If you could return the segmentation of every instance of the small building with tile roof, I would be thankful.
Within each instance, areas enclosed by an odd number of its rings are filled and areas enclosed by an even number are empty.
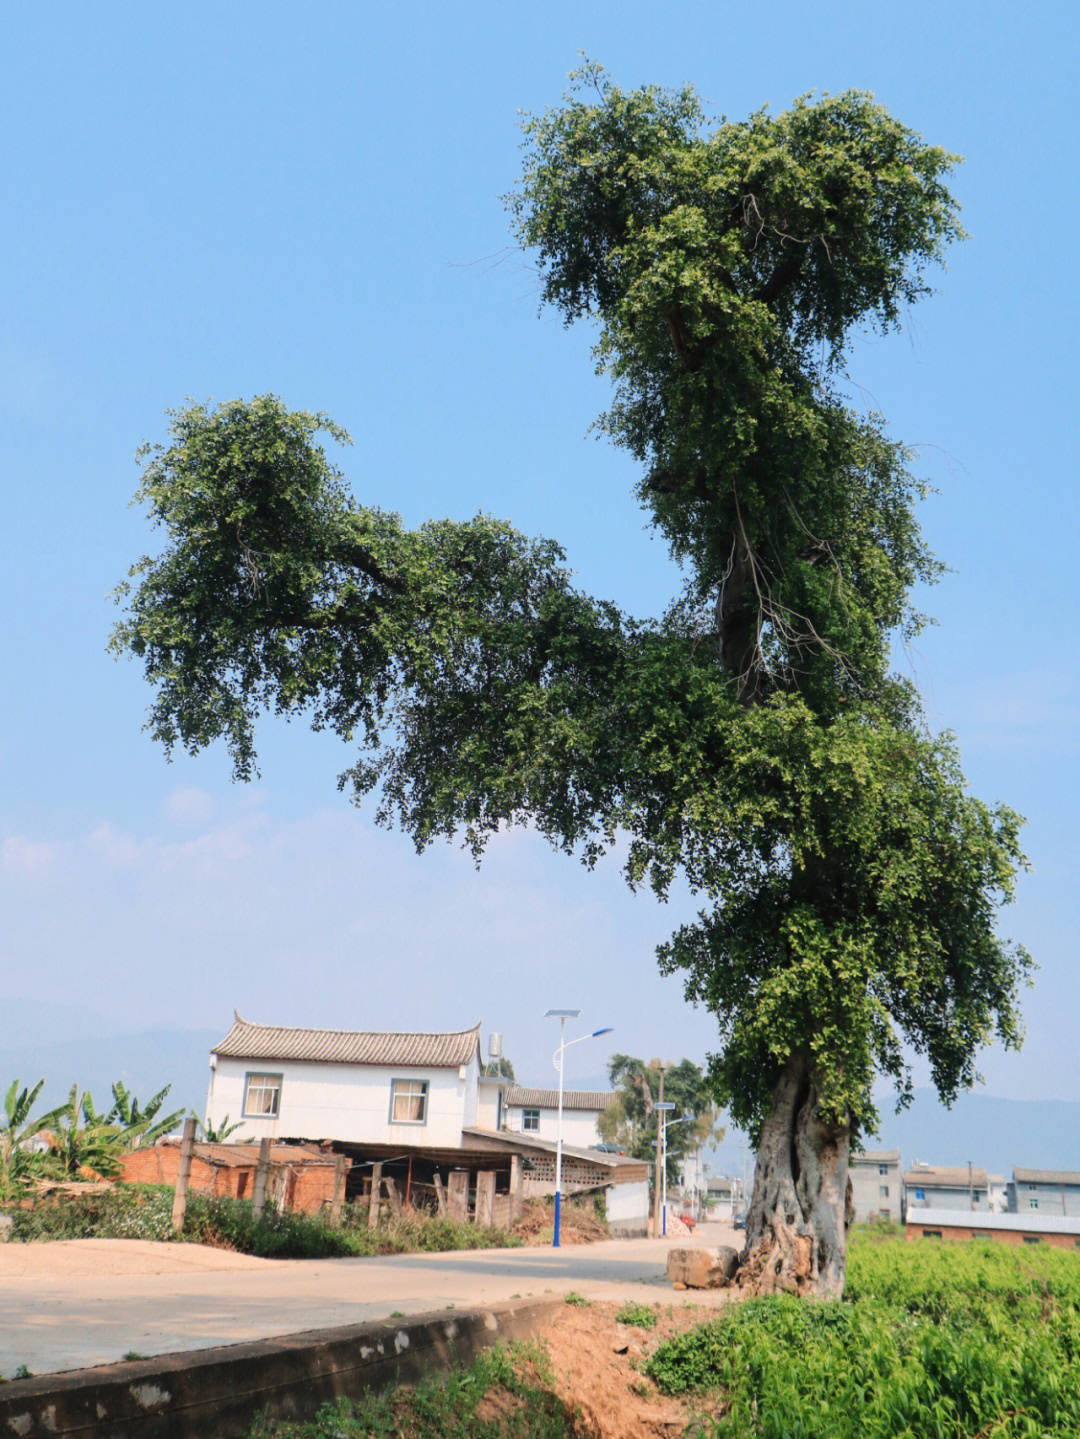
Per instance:
[[[558,1091],[512,1084],[503,1091],[501,1129],[526,1137],[555,1142],[558,1128]],[[617,1097],[615,1092],[564,1090],[562,1129],[563,1143],[588,1148],[601,1142],[598,1126],[599,1118]]]
[[[967,1165],[950,1167],[916,1163],[903,1177],[905,1214],[909,1217],[915,1209],[949,1209],[982,1212],[990,1211],[989,1177],[985,1168]]]
[[[1080,1171],[1069,1171],[1013,1167],[1013,1181],[1009,1187],[1009,1209],[1015,1213],[1080,1217]]]
[[[212,1051],[207,1116],[214,1127],[239,1121],[238,1140],[325,1140],[430,1149],[460,1148],[463,1128],[476,1123],[480,1068],[480,1024],[455,1032],[373,1032],[298,1028],[251,1023],[236,1014],[231,1030]]]

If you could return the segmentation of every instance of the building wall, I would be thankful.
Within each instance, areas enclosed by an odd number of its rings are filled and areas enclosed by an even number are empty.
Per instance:
[[[865,1223],[882,1216],[899,1223],[901,1218],[902,1196],[901,1168],[899,1161],[864,1160],[857,1156],[849,1162],[849,1175],[852,1183],[855,1223]],[[888,1190],[882,1195],[882,1189]]]
[[[1080,1186],[1015,1181],[1011,1188],[1012,1208],[1015,1204],[1014,1212],[1021,1214],[1028,1212],[1051,1215],[1066,1215],[1072,1217],[1080,1217]]]
[[[972,1208],[971,1197],[967,1188],[954,1188],[938,1187],[929,1182],[909,1183],[905,1187],[906,1212],[908,1217],[922,1208],[946,1209],[971,1212]],[[978,1212],[990,1212],[990,1206],[987,1188],[975,1188],[976,1197],[973,1208]],[[923,1198],[919,1198],[916,1191],[922,1191]]]
[[[273,1162],[270,1169],[267,1191],[268,1202],[281,1208],[313,1213],[329,1205],[333,1195],[334,1177],[334,1162],[329,1158],[326,1164],[307,1162],[293,1164]],[[193,1155],[189,1181],[190,1191],[203,1195],[250,1199],[253,1193],[258,1151],[252,1154],[251,1165],[218,1165],[209,1163],[197,1154]],[[125,1156],[122,1178],[125,1183],[175,1185],[179,1166],[179,1145],[159,1144],[135,1151]]]
[[[210,1123],[220,1124],[226,1115],[242,1124],[232,1138],[303,1138],[434,1147],[459,1146],[469,1104],[476,1111],[477,1064],[472,1062],[463,1081],[457,1069],[348,1065],[313,1062],[240,1060],[222,1056],[218,1061],[207,1106]],[[427,1118],[425,1124],[390,1122],[391,1081],[395,1079],[428,1080]],[[248,1073],[279,1073],[283,1075],[278,1117],[243,1115],[245,1080]]]
[[[614,1237],[643,1237],[647,1232],[649,1213],[649,1188],[647,1179],[628,1183],[611,1185],[605,1191],[607,1222]]]
[[[564,1144],[574,1147],[585,1148],[594,1147],[600,1140],[595,1111],[569,1110],[564,1108],[562,1136]],[[505,1122],[508,1130],[553,1142],[557,1139],[557,1108],[539,1108],[539,1130],[524,1131],[522,1127],[523,1110],[516,1106],[505,1111]]]
[[[909,1218],[906,1235],[908,1241],[922,1240],[929,1235],[928,1242],[939,1236],[943,1240],[967,1240],[978,1238],[1013,1245],[1036,1242],[1044,1242],[1054,1247],[1080,1250],[1080,1239],[1074,1234],[1063,1234],[1051,1232],[1041,1232],[1025,1235],[1024,1231],[973,1229],[958,1222],[954,1224],[922,1224]]]

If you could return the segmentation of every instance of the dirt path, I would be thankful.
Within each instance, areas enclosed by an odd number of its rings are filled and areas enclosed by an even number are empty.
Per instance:
[[[223,1249],[199,1245],[123,1239],[80,1239],[42,1243],[7,1243],[0,1245],[0,1280],[13,1279],[53,1280],[59,1276],[66,1280],[87,1278],[104,1279],[125,1276],[220,1273],[241,1270],[271,1269],[286,1261],[269,1261]]]

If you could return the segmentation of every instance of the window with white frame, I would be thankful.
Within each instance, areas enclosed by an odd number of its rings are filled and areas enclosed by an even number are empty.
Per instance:
[[[415,1079],[393,1079],[391,1085],[390,1121],[396,1123],[425,1124],[427,1115],[428,1081]]]
[[[250,1072],[246,1075],[243,1108],[243,1116],[248,1117],[278,1117],[283,1076],[279,1073]]]
[[[540,1127],[540,1112],[539,1108],[523,1108],[522,1113],[522,1128],[523,1132],[538,1132]]]
[[[1029,1198],[1029,1208],[1034,1210],[1039,1208],[1039,1202],[1037,1198]]]
[[[888,1176],[888,1164],[878,1164],[878,1170],[879,1176]]]
[[[879,1198],[889,1198],[889,1185],[879,1185]]]

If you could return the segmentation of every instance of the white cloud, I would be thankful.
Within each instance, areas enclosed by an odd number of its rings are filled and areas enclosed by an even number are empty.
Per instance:
[[[33,840],[21,835],[10,835],[0,842],[0,872],[16,876],[24,876],[38,874],[48,869],[52,864],[56,855],[57,846],[47,842]]]
[[[167,818],[177,823],[194,827],[202,827],[210,823],[215,809],[214,797],[206,791],[195,787],[179,787],[171,792],[165,799],[164,808]]]

